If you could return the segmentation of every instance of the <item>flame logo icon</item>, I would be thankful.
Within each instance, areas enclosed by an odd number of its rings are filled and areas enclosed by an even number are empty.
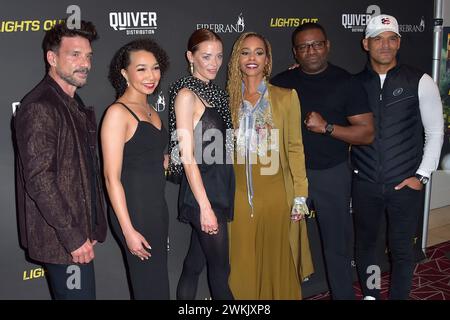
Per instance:
[[[242,12],[241,12],[238,17],[237,21],[236,25],[237,23],[237,28],[239,32],[243,32],[245,28],[245,24],[244,19]]]
[[[419,31],[422,32],[425,30],[425,20],[423,16],[422,15],[419,26]]]
[[[155,105],[155,109],[157,112],[161,112],[165,110],[166,106],[165,98],[162,91],[160,91],[158,95],[158,97]]]

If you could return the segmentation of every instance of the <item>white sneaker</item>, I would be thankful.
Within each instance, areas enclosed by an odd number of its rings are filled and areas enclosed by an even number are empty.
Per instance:
[[[363,300],[376,300],[376,298],[372,296],[364,296]]]

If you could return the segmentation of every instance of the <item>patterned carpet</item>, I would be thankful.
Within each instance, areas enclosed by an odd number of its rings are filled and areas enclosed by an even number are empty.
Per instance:
[[[415,300],[450,300],[450,241],[449,241],[427,248],[426,252],[427,260],[417,265],[414,274],[412,292],[411,290],[410,299]],[[384,273],[382,276],[381,285],[381,294],[383,299],[387,299],[390,279],[388,273]],[[308,298],[307,300],[329,300],[330,298],[329,292],[328,292]],[[362,299],[362,296],[359,284],[354,282],[354,288],[358,299]]]

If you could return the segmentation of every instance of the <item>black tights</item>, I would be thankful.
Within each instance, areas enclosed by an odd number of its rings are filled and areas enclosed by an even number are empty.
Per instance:
[[[207,265],[209,288],[213,300],[233,300],[233,296],[228,284],[228,279],[230,271],[229,260],[227,221],[218,222],[219,232],[214,235],[209,235],[201,230],[200,220],[195,223],[191,222],[192,230],[190,246],[186,257],[184,261],[182,273],[178,284],[177,293],[177,299],[182,300],[195,300],[199,277],[206,263]]]

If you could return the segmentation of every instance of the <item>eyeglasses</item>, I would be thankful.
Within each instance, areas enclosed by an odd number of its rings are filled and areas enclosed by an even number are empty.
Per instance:
[[[299,44],[294,46],[295,50],[301,52],[305,52],[310,48],[311,48],[315,50],[320,50],[324,48],[325,46],[326,40],[322,40],[324,41],[315,41],[308,43]]]

